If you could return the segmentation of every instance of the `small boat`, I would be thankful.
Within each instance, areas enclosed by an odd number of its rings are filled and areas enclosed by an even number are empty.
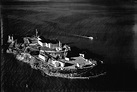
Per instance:
[[[20,61],[28,64],[34,69],[40,70],[44,75],[49,76],[65,78],[74,79],[88,79],[94,77],[95,77],[106,74],[103,72],[97,73],[97,67],[101,66],[102,68],[103,63],[104,62],[100,60],[86,59],[84,55],[84,54],[81,53],[80,52],[78,57],[67,57],[68,52],[72,50],[71,49],[67,44],[63,45],[60,41],[56,40],[46,39],[43,37],[38,36],[38,32],[36,30],[36,35],[31,37],[23,37],[23,43],[18,43],[18,39],[14,39],[13,36],[8,36],[8,43],[10,43],[8,49],[7,48],[7,53],[12,53],[16,58],[16,59]],[[101,67],[100,69],[102,69]]]

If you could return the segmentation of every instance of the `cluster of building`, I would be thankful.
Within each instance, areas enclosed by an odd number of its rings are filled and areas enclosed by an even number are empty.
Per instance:
[[[30,49],[28,50],[34,52],[37,51],[38,51],[38,55],[40,59],[41,58],[43,60],[45,60],[45,53],[46,53],[52,56],[53,57],[58,59],[59,58],[65,58],[67,55],[67,53],[70,49],[71,48],[67,45],[62,45],[62,43],[60,41],[56,40],[45,39],[44,37],[41,37],[36,34],[35,36],[31,37],[25,37],[23,38],[24,42],[24,44],[23,42],[20,46],[18,42],[13,39],[13,36],[9,36],[8,38],[8,42],[12,44],[11,48],[12,47],[13,47],[14,44],[18,46],[14,46],[17,47],[23,46],[21,47],[25,48],[24,51],[29,51],[26,49]]]
[[[87,65],[91,65],[92,64],[91,61],[84,58],[84,54],[80,54],[80,56],[79,57],[75,57],[67,58],[67,54],[69,50],[70,52],[70,47],[67,45],[63,45],[60,41],[56,40],[46,39],[43,37],[41,37],[36,34],[35,36],[31,37],[23,37],[23,41],[21,42],[16,39],[14,40],[13,36],[9,36],[8,39],[8,43],[10,43],[10,45],[8,51],[7,49],[8,53],[13,53],[19,61],[21,61],[29,63],[33,66],[38,65],[35,63],[39,63],[39,65],[44,65],[45,63],[53,66],[57,68],[59,68],[63,69],[64,67],[70,69],[68,68],[75,69],[77,67],[81,67],[87,64]]]

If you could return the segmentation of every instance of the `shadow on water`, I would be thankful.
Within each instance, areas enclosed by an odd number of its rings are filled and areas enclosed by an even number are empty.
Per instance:
[[[101,8],[97,6],[93,9],[99,12],[105,12],[105,14],[101,13],[89,13],[87,10],[85,15],[82,10],[82,13],[78,13],[70,14],[70,11],[67,12],[65,16],[63,16],[63,11],[59,13],[55,16],[51,18],[46,14],[48,13],[52,15],[51,12],[53,12],[53,15],[56,15],[56,11],[44,12],[38,12],[24,6],[17,6],[19,5],[13,6],[11,4],[12,9],[8,9],[8,6],[4,6],[2,12],[3,16],[4,30],[4,43],[6,43],[8,35],[12,34],[22,36],[30,35],[35,34],[35,29],[37,29],[41,32],[39,33],[46,38],[55,38],[60,40],[64,43],[71,43],[70,45],[72,48],[72,52],[76,52],[74,53],[69,52],[69,56],[76,56],[80,53],[84,53],[87,58],[92,58],[96,59],[103,60],[106,66],[107,70],[107,75],[92,79],[86,80],[73,80],[57,78],[49,77],[43,77],[40,71],[31,69],[29,65],[19,62],[10,55],[4,54],[3,75],[3,86],[7,92],[11,89],[14,91],[38,91],[42,90],[53,91],[77,91],[81,92],[85,91],[94,90],[92,91],[105,90],[136,90],[134,83],[135,81],[135,69],[134,65],[135,61],[134,62],[133,43],[133,39],[134,33],[132,29],[134,22],[134,7],[132,7],[132,4],[127,5],[126,3],[118,4],[116,2],[111,7],[108,3],[102,4],[106,7],[102,9],[101,4],[99,4]],[[74,34],[88,36],[92,36],[97,38],[96,40],[90,41],[86,39],[69,35],[70,34]],[[25,7],[25,9],[15,9],[19,7]],[[96,8],[99,9],[101,10],[96,10]],[[28,6],[30,5],[25,5]]]

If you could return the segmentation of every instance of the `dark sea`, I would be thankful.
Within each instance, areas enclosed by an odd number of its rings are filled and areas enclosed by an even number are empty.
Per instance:
[[[1,11],[3,26],[3,44],[6,44],[7,42],[8,35],[18,35],[18,37],[21,37],[29,35],[35,35],[35,30],[37,29],[40,35],[46,38],[51,39],[57,39],[64,43],[68,44],[73,50],[73,54],[74,56],[83,51],[86,53],[87,57],[95,58],[104,61],[106,69],[106,75],[95,78],[87,79],[84,80],[76,79],[75,80],[44,76],[39,70],[32,69],[29,65],[16,60],[13,56],[5,53],[6,46],[4,46],[4,53],[2,54],[1,71],[2,77],[1,84],[4,91],[2,92],[76,92],[106,91],[137,91],[137,88],[135,87],[136,79],[137,79],[136,74],[137,65],[135,56],[137,43],[136,44],[137,38],[136,40],[137,35],[135,29],[135,7],[133,3],[127,0],[127,2],[101,2],[89,2],[77,3],[71,2],[67,3],[63,2],[19,2],[14,3],[14,2],[3,3],[1,6]],[[94,37],[93,41],[85,37],[87,37]]]

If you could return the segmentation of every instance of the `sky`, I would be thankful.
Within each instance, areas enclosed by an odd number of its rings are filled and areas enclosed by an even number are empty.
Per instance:
[[[64,2],[68,1],[72,1],[72,0],[17,0],[20,1],[64,1]],[[73,1],[77,1],[78,0],[74,0]]]
[[[67,2],[71,2],[71,3],[75,2],[75,3],[77,2],[80,3],[78,2],[83,3],[102,3],[100,4],[104,3],[110,5],[111,4],[112,5],[116,5],[120,3],[121,5],[121,3],[125,3],[128,2],[128,3],[132,1],[133,0],[2,0],[2,2],[6,2],[19,1],[23,1],[28,2],[26,1],[31,2],[31,1],[34,2],[39,1],[52,2],[65,2],[63,3]]]
[[[86,1],[90,1],[88,0],[17,0],[20,1],[49,1],[62,2],[79,2]]]

